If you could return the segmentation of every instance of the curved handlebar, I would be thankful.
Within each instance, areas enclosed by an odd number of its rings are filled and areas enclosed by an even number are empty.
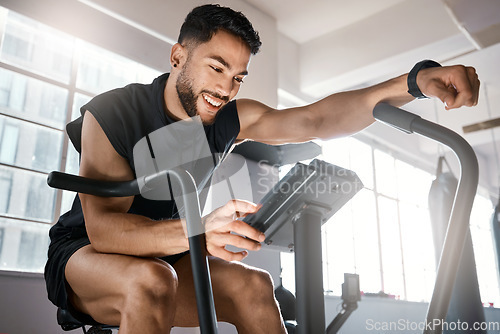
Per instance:
[[[174,169],[160,172],[129,181],[110,181],[98,180],[80,176],[54,171],[48,174],[47,183],[50,187],[65,190],[81,193],[104,197],[122,197],[133,196],[150,191],[166,183],[162,182],[162,178],[170,176],[174,176],[181,187],[182,194],[186,194],[196,192],[192,178],[190,174],[183,169],[174,168]]]
[[[373,111],[374,118],[381,122],[385,123],[391,126],[408,134],[413,133],[412,124],[417,120],[421,119],[421,117],[412,113],[406,111],[392,106],[384,103],[379,103],[381,104],[377,104]]]
[[[456,193],[453,207],[450,217],[447,232],[437,273],[436,281],[431,301],[429,305],[427,316],[427,322],[432,323],[434,319],[445,319],[447,313],[450,300],[461,257],[461,253],[469,228],[470,215],[478,184],[479,171],[477,158],[471,146],[459,135],[449,129],[423,119],[419,116],[386,104],[379,104],[374,108],[373,115],[375,119],[388,124],[406,133],[417,133],[425,137],[432,139],[449,147],[457,156],[460,166],[460,178]],[[426,329],[423,333],[442,333],[442,326],[436,329]]]
[[[117,181],[102,181],[56,171],[52,171],[47,178],[47,182],[50,187],[70,191],[104,197],[123,197],[138,195],[140,192],[137,180],[119,182]]]

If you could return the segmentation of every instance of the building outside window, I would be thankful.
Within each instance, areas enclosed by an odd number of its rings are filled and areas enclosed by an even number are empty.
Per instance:
[[[52,223],[71,206],[75,193],[65,192],[59,197],[57,191],[47,186],[46,179],[49,172],[59,170],[78,175],[78,155],[63,132],[66,124],[80,115],[79,108],[94,96],[107,90],[123,86],[133,82],[149,83],[161,73],[143,65],[68,35],[4,8],[0,8],[0,126],[0,270],[43,272],[49,242],[48,231]]]

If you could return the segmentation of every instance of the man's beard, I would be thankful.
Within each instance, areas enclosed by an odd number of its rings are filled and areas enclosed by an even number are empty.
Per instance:
[[[192,85],[192,82],[186,72],[185,68],[183,68],[178,77],[176,83],[176,88],[178,96],[182,105],[188,116],[193,117],[198,115],[197,104],[197,98]]]
[[[186,112],[188,116],[193,117],[199,115],[199,111],[197,109],[197,99],[202,93],[206,93],[215,97],[227,103],[229,100],[229,96],[222,96],[219,94],[207,90],[203,90],[197,95],[194,90],[192,82],[193,82],[189,75],[186,69],[188,64],[187,62],[185,66],[179,74],[176,83],[176,90],[180,101],[182,106]],[[212,125],[215,121],[215,117],[207,120],[202,119],[202,123],[205,125]]]

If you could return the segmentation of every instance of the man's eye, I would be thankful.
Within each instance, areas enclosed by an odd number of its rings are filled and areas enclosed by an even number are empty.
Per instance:
[[[214,66],[210,66],[213,70],[219,73],[222,73],[222,70],[221,69]]]
[[[242,82],[243,84],[243,79],[241,78],[236,77],[234,78],[235,80],[236,81],[241,84]]]

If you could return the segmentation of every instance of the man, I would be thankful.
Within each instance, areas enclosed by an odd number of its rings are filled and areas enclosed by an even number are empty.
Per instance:
[[[212,152],[228,152],[233,143],[247,139],[273,144],[278,144],[344,136],[360,131],[373,122],[372,111],[377,102],[385,102],[399,107],[415,98],[407,92],[407,74],[369,88],[332,95],[309,106],[278,111],[254,100],[234,100],[246,74],[251,55],[256,54],[260,46],[258,35],[244,16],[227,8],[208,4],[194,9],[187,17],[181,29],[178,43],[172,47],[170,59],[173,71],[158,78],[150,85],[132,85],[100,95],[82,108],[81,136],[78,122],[67,128],[71,138],[81,155],[80,175],[94,179],[120,181],[134,179],[136,175],[132,154],[133,146],[143,137],[163,126],[195,116],[200,116]],[[101,198],[79,193],[70,212],[64,215],[51,231],[51,243],[46,271],[47,287],[52,301],[80,316],[89,315],[99,322],[120,325],[120,333],[169,333],[171,326],[198,326],[187,240],[181,222],[161,205],[138,196],[131,198]],[[234,324],[239,333],[284,333],[285,329],[273,293],[273,283],[268,273],[236,262],[247,256],[247,250],[258,250],[265,236],[234,216],[255,212],[257,206],[246,201],[234,200],[203,218],[208,230],[206,236],[216,308],[219,319]],[[414,79],[423,94],[440,98],[449,109],[477,104],[479,84],[475,71],[472,67],[454,66],[423,68]],[[246,250],[239,252],[230,252],[225,245],[232,245]],[[77,131],[69,132],[75,126]]]

